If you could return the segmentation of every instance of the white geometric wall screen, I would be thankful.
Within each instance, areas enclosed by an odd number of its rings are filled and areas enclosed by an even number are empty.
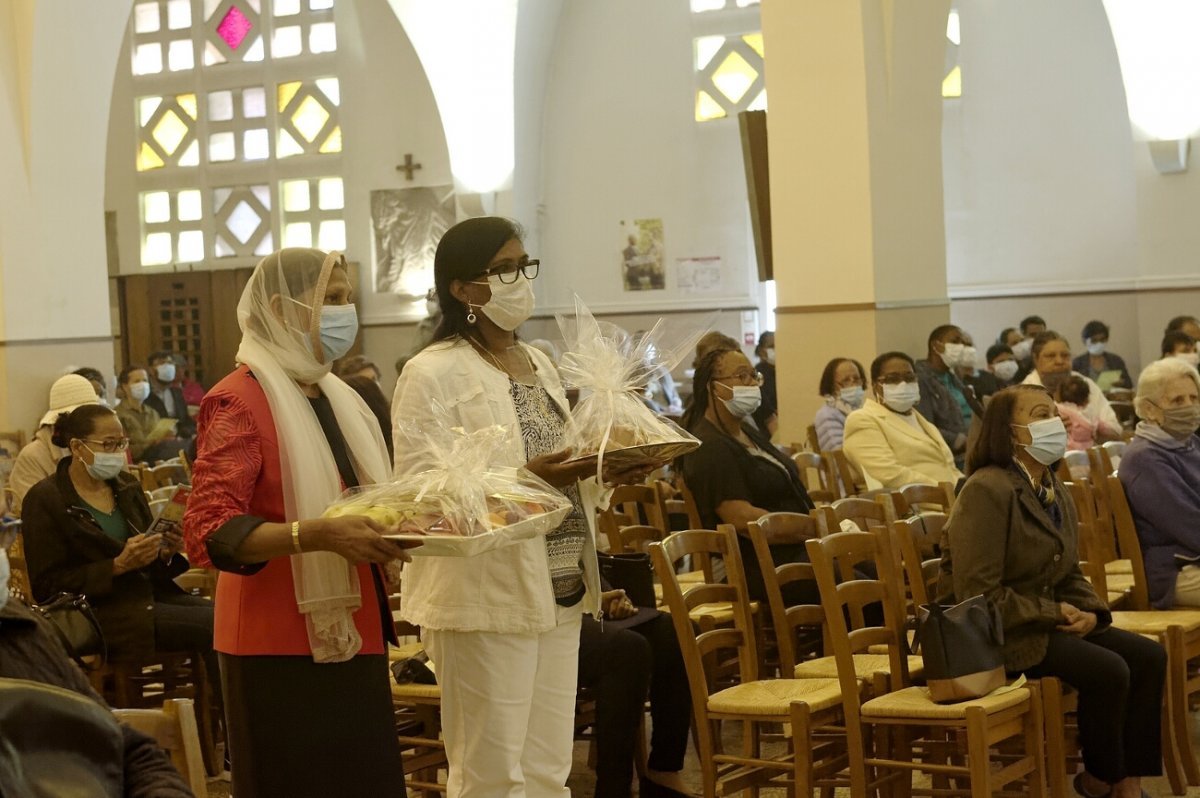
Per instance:
[[[337,39],[335,0],[135,0],[130,19],[130,52],[137,134],[130,166],[137,176],[141,266],[152,268],[211,262],[226,266],[247,266],[283,243],[342,249],[345,245]],[[291,209],[285,209],[284,195],[292,197]]]
[[[765,109],[767,105],[763,40],[761,31],[741,34],[700,36],[694,39],[694,62],[696,78],[695,119],[700,122],[735,116],[739,111]]]

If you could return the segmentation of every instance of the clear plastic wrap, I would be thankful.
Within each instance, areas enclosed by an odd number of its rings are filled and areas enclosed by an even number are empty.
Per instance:
[[[632,335],[610,323],[598,321],[577,296],[575,318],[556,317],[567,350],[559,362],[560,374],[566,384],[580,389],[581,399],[572,412],[573,424],[566,443],[575,453],[575,459],[596,457],[598,477],[607,463],[609,469],[622,470],[638,466],[661,464],[699,447],[699,441],[670,420],[654,413],[640,398],[647,383],[688,357],[707,328],[682,329],[678,324],[670,328],[660,318],[648,332]]]
[[[411,454],[429,467],[424,471],[397,477],[393,482],[350,488],[323,513],[327,517],[364,514],[389,528],[388,538],[420,542],[424,544],[411,550],[413,555],[470,556],[555,530],[572,508],[569,499],[526,469],[492,465],[509,444],[511,431],[499,425],[468,433],[460,427],[436,426],[419,429],[413,424],[401,430]]]

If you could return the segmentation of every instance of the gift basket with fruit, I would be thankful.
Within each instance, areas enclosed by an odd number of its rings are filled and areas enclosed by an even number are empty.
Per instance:
[[[571,504],[565,496],[525,469],[491,465],[509,442],[511,431],[499,425],[468,433],[461,428],[402,429],[405,446],[421,447],[420,458],[429,468],[420,472],[397,477],[393,482],[356,487],[345,492],[324,512],[327,517],[359,515],[371,518],[387,528],[386,538],[422,542],[410,552],[415,556],[471,556],[525,539],[547,534],[557,528],[570,510]]]
[[[596,458],[598,476],[605,470],[621,471],[636,467],[660,465],[699,447],[699,440],[668,419],[655,413],[640,399],[645,386],[665,370],[669,372],[693,350],[705,328],[669,328],[661,318],[648,332],[635,336],[610,323],[598,321],[577,297],[575,318],[556,317],[567,349],[558,366],[565,384],[579,388],[581,399],[572,412],[573,424],[567,443],[575,454],[574,459]]]

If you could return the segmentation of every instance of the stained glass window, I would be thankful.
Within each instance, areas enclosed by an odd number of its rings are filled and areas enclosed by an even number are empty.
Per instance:
[[[289,58],[306,53],[316,54],[336,51],[336,31],[332,8],[332,0],[273,0],[273,13],[272,58]]]
[[[286,180],[281,185],[283,228],[283,246],[316,247],[323,249],[343,249],[345,245],[345,224],[343,218],[344,203],[342,178],[336,177],[314,179]]]
[[[142,172],[169,166],[195,166],[199,164],[199,149],[196,136],[197,112],[196,95],[191,93],[171,96],[154,96],[137,98],[137,109],[139,128],[139,137],[136,161],[137,170]]]
[[[695,119],[700,122],[730,117],[743,110],[766,109],[765,66],[763,38],[761,32],[743,34],[701,36],[694,39],[693,53],[697,82],[695,97]]]
[[[253,256],[262,257],[273,250],[271,203],[271,190],[267,184],[249,186],[216,188],[213,193],[213,210],[216,223],[216,232],[214,240],[216,257]]]
[[[324,154],[341,152],[342,144],[337,112],[340,99],[340,88],[336,78],[321,78],[313,81],[296,81],[279,84],[277,90],[278,130],[277,157],[283,158],[304,154]]]
[[[151,75],[166,72],[179,72],[192,69],[194,65],[194,43],[190,28],[192,20],[192,0],[139,0],[133,7],[133,29],[131,37],[133,48],[131,68],[135,75]]]
[[[142,232],[141,262],[144,266],[163,265],[171,263],[198,263],[205,259],[204,237],[201,229],[203,217],[200,190],[192,187],[173,191],[151,191],[140,194]]]
[[[942,95],[944,99],[951,99],[962,98],[962,70],[959,61],[959,46],[961,42],[960,15],[957,9],[951,9],[948,15],[946,35],[946,51]]]

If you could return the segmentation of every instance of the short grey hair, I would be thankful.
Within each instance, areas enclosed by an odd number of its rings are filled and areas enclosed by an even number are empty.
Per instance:
[[[1147,402],[1161,408],[1161,398],[1168,382],[1180,377],[1189,377],[1200,392],[1200,374],[1197,369],[1181,359],[1173,356],[1169,356],[1153,362],[1142,371],[1138,379],[1136,396],[1134,400],[1134,408],[1138,416],[1142,418],[1146,417],[1144,410]]]

